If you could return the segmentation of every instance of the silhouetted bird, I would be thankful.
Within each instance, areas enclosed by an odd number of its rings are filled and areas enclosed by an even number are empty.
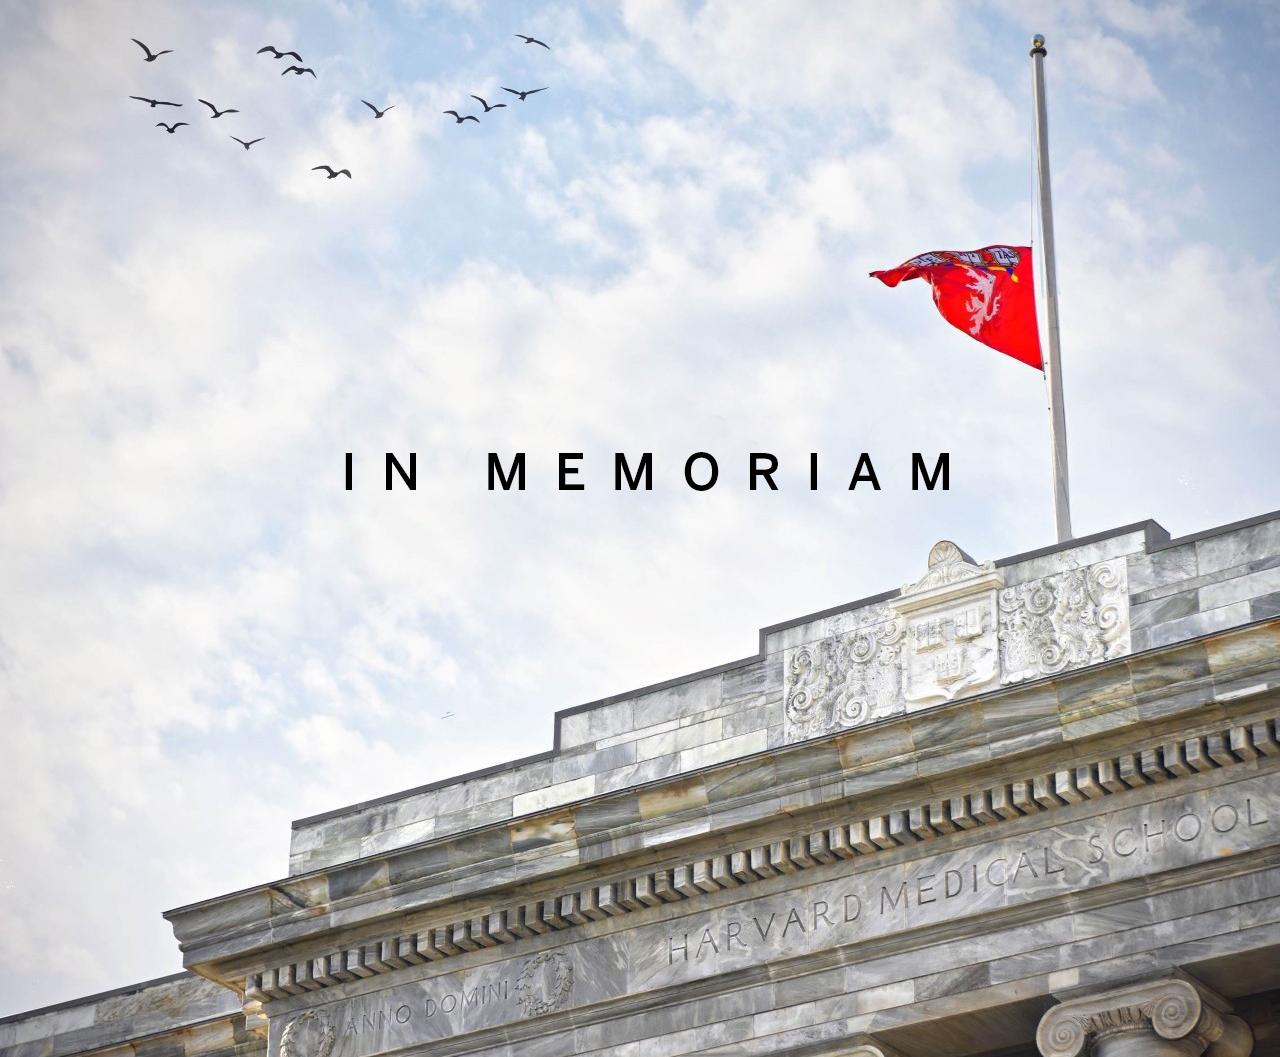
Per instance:
[[[212,112],[210,117],[214,119],[228,113],[240,113],[235,109],[230,109],[218,110],[215,105],[208,101],[203,99],[198,99],[197,101],[209,107]]]
[[[544,47],[550,50],[549,46],[540,40],[532,37],[517,33],[515,36],[522,39],[527,44],[536,44]]]
[[[485,113],[487,113],[493,109],[502,108],[507,105],[502,103],[490,105],[482,98],[473,94],[470,97],[480,102],[484,108]]]
[[[144,62],[152,62],[160,56],[164,54],[172,53],[172,49],[167,49],[154,53],[142,42],[134,38],[129,38],[135,43],[139,45],[143,50],[145,54]]]
[[[546,90],[548,86],[534,90],[520,91],[504,87],[502,89],[518,96],[520,101],[524,101],[527,96],[539,92]]]
[[[303,61],[302,57],[295,51],[280,51],[270,44],[259,49],[256,54],[271,53],[275,59],[280,59],[286,57],[293,57],[299,62]]]
[[[333,168],[327,165],[314,166],[312,171],[325,170],[328,174],[327,179],[334,179],[339,175],[346,174],[348,178],[352,178],[351,172],[347,169],[334,170]]]
[[[295,65],[293,65],[282,71],[282,76],[291,72],[295,73],[296,76],[300,76],[305,73],[310,73],[315,79],[316,75],[313,69],[300,67]]]
[[[394,105],[389,106],[380,111],[372,104],[362,99],[361,102],[373,111],[375,119],[379,119],[388,111],[394,107]]]
[[[176,130],[176,128],[189,124],[185,122],[176,122],[172,125],[168,125],[163,122],[158,122],[155,126],[164,128],[169,134],[173,134]]]
[[[148,103],[153,108],[157,106],[172,106],[179,107],[184,104],[151,99],[145,97],[131,96],[129,98]]]
[[[231,138],[243,146],[245,150],[249,150],[253,144],[261,141],[265,137],[260,137],[250,141],[244,141],[232,135]]]
[[[478,122],[478,118],[472,115],[460,116],[456,110],[447,110],[442,113],[454,116],[456,123],[461,123],[467,120],[470,120]]]

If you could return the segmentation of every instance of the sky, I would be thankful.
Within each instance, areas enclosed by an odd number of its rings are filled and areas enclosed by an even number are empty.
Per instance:
[[[420,0],[173,3],[168,0],[11,0],[0,7],[0,768],[0,954],[7,966],[0,1016],[171,973],[182,963],[161,911],[285,876],[291,820],[551,748],[554,711],[753,654],[758,628],[889,589],[922,575],[930,545],[948,537],[982,561],[1055,543],[1044,377],[946,325],[919,281],[889,290],[867,276],[923,252],[1035,240],[1029,38],[1044,32],[1074,530],[1081,536],[1153,517],[1177,536],[1280,508],[1280,254],[1276,209],[1280,10],[1273,3],[786,0]],[[653,491],[614,491],[613,453],[653,453]],[[950,453],[949,491],[911,490],[911,453]],[[528,453],[526,491],[488,491],[487,456]],[[384,453],[417,453],[417,490],[383,488]],[[684,484],[684,459],[702,450],[718,457],[720,482],[704,493]],[[750,452],[778,456],[777,491],[746,487]],[[558,453],[581,453],[581,492],[557,490]],[[317,75],[285,76],[264,45],[297,50]],[[882,488],[846,488],[862,451],[870,455]],[[131,37],[173,52],[147,64]],[[809,452],[819,453],[819,489],[808,488]],[[212,119],[197,98],[240,111]],[[131,94],[184,103],[155,110]]]

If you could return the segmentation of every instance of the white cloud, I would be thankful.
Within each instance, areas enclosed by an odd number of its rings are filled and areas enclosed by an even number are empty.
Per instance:
[[[1163,96],[1156,84],[1148,65],[1131,46],[1118,38],[1096,30],[1090,33],[1069,38],[1063,46],[1063,62],[1075,69],[1074,76],[1081,81],[1093,92],[1109,100],[1124,102],[1152,102],[1161,100]]]
[[[508,18],[465,3],[422,5],[411,22],[348,4],[296,11],[288,21],[233,3],[200,14],[162,4],[100,5],[29,9],[5,46],[0,99],[45,94],[45,121],[0,122],[10,224],[0,255],[0,593],[24,601],[0,615],[7,776],[25,797],[0,808],[7,882],[0,913],[4,952],[38,965],[9,1002],[28,1007],[167,971],[178,963],[159,910],[281,874],[289,819],[549,747],[552,710],[750,653],[758,626],[890,587],[917,570],[930,543],[947,534],[987,558],[1047,539],[1047,460],[1041,379],[944,327],[921,289],[884,290],[865,275],[925,249],[979,246],[1025,228],[1023,61],[993,66],[990,39],[1026,35],[1000,17],[922,2],[909,20],[887,7],[625,1],[614,14],[568,3],[530,13],[527,33],[558,32],[549,55],[509,40]],[[1272,486],[1247,457],[1276,437],[1262,397],[1276,390],[1274,256],[1210,245],[1195,226],[1203,174],[1147,116],[1162,88],[1179,107],[1193,104],[1126,33],[1184,41],[1180,9],[1122,9],[1107,17],[1072,12],[1088,54],[1062,50],[1064,104],[1086,83],[1097,112],[1055,125],[1064,324],[1079,526],[1097,529],[1156,513],[1183,530],[1256,512]],[[138,85],[237,105],[244,113],[164,135],[124,98]],[[518,77],[552,81],[551,90],[459,131],[438,110]],[[911,451],[953,451],[953,493],[913,495],[904,483]],[[530,452],[530,491],[496,495],[485,490],[486,453]],[[613,493],[613,451],[655,452],[654,493]],[[383,452],[419,452],[419,491],[381,491]],[[698,449],[718,454],[723,484],[704,496],[683,486],[682,461]],[[296,84],[255,48],[298,46],[323,76]],[[782,492],[746,492],[746,454],[777,453]],[[583,450],[584,494],[555,491],[555,454]],[[184,63],[142,65],[129,35],[181,47]],[[843,490],[862,450],[874,455],[885,491]],[[71,898],[80,861],[95,862],[95,899]],[[225,137],[243,126],[268,137],[247,154]],[[807,452],[821,452],[822,491],[806,490]],[[61,977],[47,951],[74,953],[80,976]],[[348,164],[358,179],[329,181],[309,167]],[[357,489],[341,489],[345,451],[356,452]],[[440,17],[439,38],[399,37]],[[397,108],[374,122],[360,97]],[[1178,496],[1161,473],[1199,483]]]

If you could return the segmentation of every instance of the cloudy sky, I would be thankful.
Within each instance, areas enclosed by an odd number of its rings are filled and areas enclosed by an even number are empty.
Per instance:
[[[0,951],[7,966],[0,1015],[176,971],[181,962],[162,910],[284,875],[290,820],[550,747],[553,711],[753,653],[758,627],[890,588],[921,574],[930,544],[949,537],[983,560],[1054,542],[1043,377],[946,326],[920,282],[888,290],[866,276],[928,249],[966,249],[1033,238],[1029,36],[1045,32],[1075,529],[1081,535],[1152,517],[1180,535],[1280,507],[1280,317],[1276,144],[1280,19],[1271,3],[753,0],[429,0],[170,3],[164,0],[10,0],[0,8],[0,768]],[[613,452],[654,452],[653,492],[614,492]],[[529,453],[527,491],[486,490],[487,452]],[[910,490],[911,452],[952,453],[949,493]],[[382,490],[382,456],[418,452],[418,491]],[[697,450],[720,459],[720,484],[703,494],[685,487],[681,466]],[[778,492],[747,490],[749,452],[778,455]],[[556,490],[557,452],[583,452],[581,493]],[[266,44],[298,49],[319,76],[283,77]],[[871,454],[883,489],[845,489],[861,451]],[[509,105],[459,127],[440,111],[481,112],[471,93]],[[145,64],[132,36],[174,53]],[[182,101],[183,109],[151,109],[130,94]],[[820,489],[808,490],[808,452],[820,453]],[[197,97],[241,111],[212,121]],[[355,489],[342,488],[346,451],[355,453]],[[522,103],[500,89],[550,86]],[[395,108],[376,121],[360,99]],[[351,169],[331,182],[314,164]],[[169,136],[156,120],[190,122]]]

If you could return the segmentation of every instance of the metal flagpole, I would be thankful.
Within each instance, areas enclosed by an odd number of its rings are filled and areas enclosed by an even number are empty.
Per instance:
[[[1051,437],[1053,450],[1054,506],[1058,542],[1068,542],[1072,536],[1070,516],[1067,447],[1060,362],[1059,330],[1048,146],[1048,135],[1043,60],[1047,53],[1043,36],[1038,34],[1033,38],[1031,51],[1035,110],[1035,138],[1042,235],[1042,260],[1048,342],[1045,359],[1045,371],[1051,420]]]

